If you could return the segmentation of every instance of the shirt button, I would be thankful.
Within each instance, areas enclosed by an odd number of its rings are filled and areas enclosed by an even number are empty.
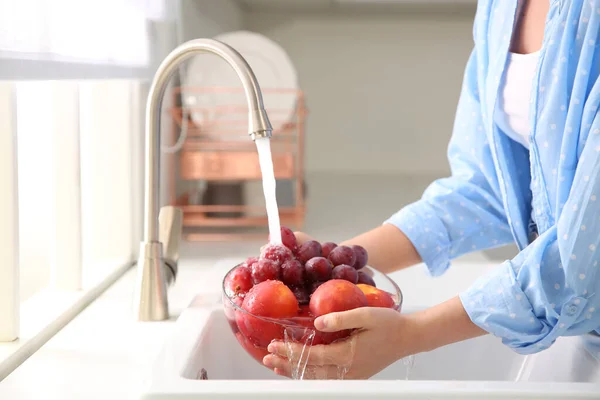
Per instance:
[[[567,309],[567,314],[571,316],[575,315],[576,314],[578,309],[577,306],[573,305],[569,305]]]

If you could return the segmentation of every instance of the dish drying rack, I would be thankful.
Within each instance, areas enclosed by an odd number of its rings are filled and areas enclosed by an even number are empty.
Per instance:
[[[256,145],[248,136],[248,110],[242,88],[180,86],[172,89],[173,100],[169,111],[172,121],[169,142],[175,142],[185,128],[185,139],[176,153],[168,155],[170,174],[169,203],[183,209],[183,237],[189,241],[220,241],[245,240],[259,237],[263,240],[268,231],[268,222],[262,189],[262,178]],[[270,95],[295,97],[294,109],[269,107],[267,101],[265,107],[273,128],[270,142],[274,172],[279,187],[281,181],[289,181],[293,190],[293,205],[279,207],[280,223],[301,231],[304,221],[305,211],[304,156],[304,130],[307,111],[303,92],[296,89],[275,89],[263,88],[262,93],[264,98]],[[252,202],[260,201],[262,205],[247,204],[249,198],[244,198],[243,204],[201,204],[202,200],[194,199],[194,195],[203,194],[203,190],[196,191],[177,187],[177,181],[189,184],[230,183],[244,185],[254,181],[261,189],[253,194]],[[217,96],[234,101],[208,108],[195,105],[190,101],[182,101],[182,97],[189,99],[201,96]],[[203,121],[199,125],[194,119]]]

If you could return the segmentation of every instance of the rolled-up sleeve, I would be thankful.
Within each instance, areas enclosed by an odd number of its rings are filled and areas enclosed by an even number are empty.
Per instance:
[[[452,173],[450,177],[436,180],[426,189],[421,199],[403,208],[384,222],[398,227],[414,245],[431,274],[435,276],[443,274],[449,266],[452,259],[467,253],[499,246],[510,243],[513,239],[505,213],[489,143],[483,127],[482,107],[479,99],[477,57],[477,49],[474,48],[466,67],[452,135],[448,149],[448,157]]]
[[[600,329],[600,203],[600,134],[594,134],[589,137],[579,160],[569,198],[555,224],[548,229],[513,259],[505,262],[489,274],[476,281],[469,289],[460,294],[461,301],[472,321],[485,330],[501,338],[505,344],[522,354],[531,354],[550,347],[559,336],[579,335]],[[592,131],[600,133],[600,117],[597,116]]]

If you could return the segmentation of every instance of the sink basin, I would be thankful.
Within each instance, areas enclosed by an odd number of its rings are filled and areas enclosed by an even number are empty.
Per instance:
[[[589,354],[568,345],[580,338],[560,338],[556,345],[541,353],[526,357],[515,353],[503,345],[499,339],[490,335],[444,347],[430,352],[416,355],[412,367],[402,360],[392,365],[369,380],[351,381],[296,381],[281,377],[260,365],[240,346],[230,328],[223,310],[220,291],[195,296],[189,307],[185,308],[173,326],[173,330],[150,369],[144,391],[139,398],[148,400],[185,399],[263,399],[268,395],[284,396],[288,399],[343,399],[369,396],[378,399],[481,399],[600,399],[600,371],[591,369],[592,362],[584,358]],[[403,312],[413,312],[418,308],[407,306]],[[206,370],[207,380],[200,379]]]
[[[233,335],[221,306],[214,295],[194,299],[191,306],[184,311],[176,323],[176,330],[161,352],[152,369],[151,376],[141,399],[241,399],[262,399],[268,394],[280,394],[288,397],[325,399],[354,397],[361,393],[376,398],[416,398],[443,399],[473,397],[517,399],[524,398],[552,399],[599,398],[600,385],[587,382],[593,378],[586,375],[584,370],[579,376],[564,376],[561,383],[552,374],[537,373],[535,356],[526,357],[518,355],[505,347],[495,337],[487,336],[455,344],[416,356],[412,368],[400,360],[369,380],[361,381],[294,381],[280,377],[260,365],[244,351]],[[200,380],[203,368],[209,380]],[[549,363],[541,361],[541,368]],[[553,358],[544,352],[546,358]]]
[[[469,342],[459,343],[418,356],[418,361],[411,367],[401,360],[370,379],[377,380],[401,380],[407,377],[414,380],[513,380],[517,377],[523,360],[506,348],[498,345],[492,337],[482,337]],[[222,380],[232,379],[249,380],[289,380],[276,375],[266,368],[256,368],[256,362],[243,349],[231,333],[224,313],[214,310],[209,316],[206,330],[181,372],[181,376],[186,379],[198,379],[203,367],[206,371],[209,379]]]

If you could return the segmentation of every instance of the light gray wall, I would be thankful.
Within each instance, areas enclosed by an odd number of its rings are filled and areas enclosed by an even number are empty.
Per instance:
[[[308,171],[329,171],[444,175],[448,173],[446,150],[450,136],[464,68],[472,46],[472,15],[465,13],[457,15],[446,15],[422,13],[394,13],[390,15],[343,15],[310,13],[252,12],[246,15],[246,28],[263,34],[279,43],[289,54],[298,72],[301,88],[305,91],[309,113],[307,124],[306,155],[306,167]]]
[[[243,12],[235,2],[231,0],[181,0],[182,6],[182,12],[183,34],[184,40],[189,40],[198,38],[211,37],[221,33],[241,29],[243,25]]]
[[[222,33],[243,29],[244,18],[244,14],[242,10],[236,2],[232,0],[181,0],[181,25],[179,33],[181,42],[199,38],[211,38]],[[173,187],[177,196],[189,190],[193,190],[203,184],[196,182],[186,182],[178,178]],[[168,160],[176,160],[172,170],[165,173],[170,176],[178,176],[177,167],[178,157],[166,154],[164,154],[164,158]],[[212,55],[205,54],[194,57],[200,59],[208,57],[216,57]],[[182,79],[185,80],[185,75],[186,67],[190,62],[189,60],[182,69],[183,75]],[[224,68],[229,68],[223,60],[221,60]],[[171,144],[178,138],[174,137]]]

